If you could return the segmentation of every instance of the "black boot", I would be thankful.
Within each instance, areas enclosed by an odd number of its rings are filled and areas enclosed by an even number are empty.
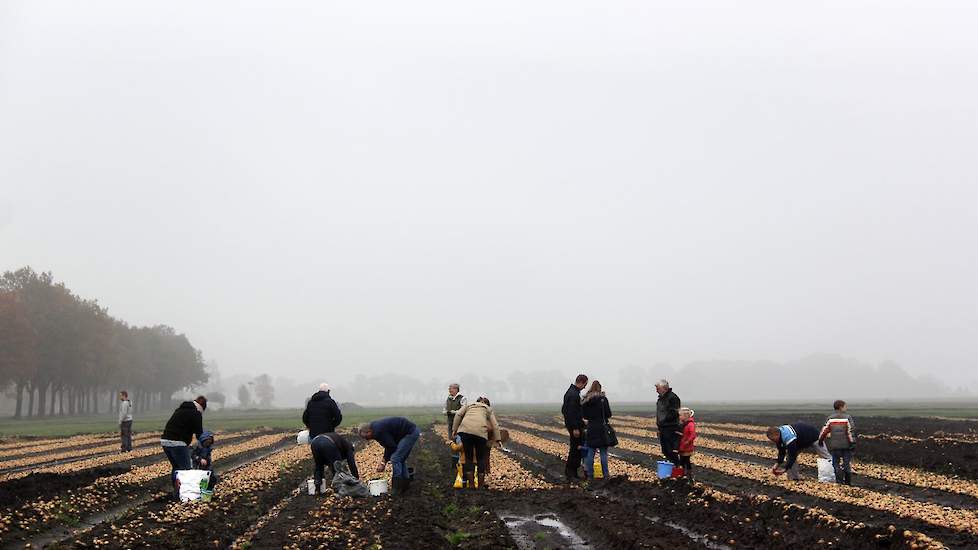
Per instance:
[[[475,464],[466,463],[462,465],[463,488],[475,488]]]

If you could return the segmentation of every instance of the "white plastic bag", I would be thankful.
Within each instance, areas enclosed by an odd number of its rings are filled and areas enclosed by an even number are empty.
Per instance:
[[[818,480],[821,482],[835,482],[836,480],[834,468],[831,460],[821,458],[817,458],[818,476]]]
[[[303,430],[297,433],[297,445],[308,445],[310,441],[309,435],[309,430]]]
[[[176,473],[179,486],[179,497],[182,502],[201,500],[201,480],[209,480],[210,471],[206,470],[178,470]]]

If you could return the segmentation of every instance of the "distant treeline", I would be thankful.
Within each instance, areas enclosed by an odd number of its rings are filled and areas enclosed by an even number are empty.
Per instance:
[[[167,405],[173,392],[206,382],[207,378],[200,351],[194,348],[184,335],[167,326],[136,327],[114,318],[94,300],[84,299],[72,293],[63,283],[55,282],[50,272],[38,273],[29,267],[5,273],[0,278],[0,386],[13,392],[16,402],[15,417],[85,414],[113,410],[117,404],[116,392],[126,388],[138,412]]]

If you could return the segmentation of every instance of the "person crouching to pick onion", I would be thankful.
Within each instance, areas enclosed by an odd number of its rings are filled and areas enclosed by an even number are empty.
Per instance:
[[[814,426],[801,422],[777,427],[773,426],[768,428],[766,434],[768,438],[778,449],[778,456],[777,463],[771,471],[776,475],[787,473],[789,480],[801,480],[797,466],[797,457],[800,452],[807,449],[815,452],[823,459],[831,460],[831,455],[823,443],[818,442],[820,430]]]
[[[388,460],[392,465],[392,495],[399,496],[408,490],[410,483],[410,476],[406,465],[406,461],[413,447],[420,437],[420,430],[413,422],[403,417],[388,417],[359,425],[359,435],[368,440],[376,440],[384,449],[383,460],[375,470],[379,473],[384,471]]]

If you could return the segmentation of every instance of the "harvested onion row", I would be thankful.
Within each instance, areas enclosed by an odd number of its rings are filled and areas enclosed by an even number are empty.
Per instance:
[[[511,431],[510,436],[513,441],[563,459],[566,455],[566,446],[535,435]],[[865,528],[865,524],[840,519],[819,508],[807,508],[799,505],[784,503],[785,508],[807,510],[806,515],[815,520],[831,527],[846,530],[856,530]],[[614,458],[609,458],[609,468],[614,472],[623,472],[631,479],[643,481],[658,481],[657,475],[651,469]],[[947,548],[942,543],[916,531],[905,530],[902,534],[905,540],[914,548],[933,550]],[[729,502],[744,498],[712,488],[706,488],[705,493],[718,501]],[[826,484],[815,483],[813,488],[810,482],[811,495],[822,496],[818,489]],[[633,442],[620,438],[619,445],[628,450],[638,450],[631,447]],[[754,502],[763,502],[771,499],[765,495],[749,496]],[[714,469],[714,464],[697,460],[697,466]],[[738,476],[750,479],[761,480],[760,476],[748,476],[742,474]],[[650,445],[640,451],[647,452],[652,450]],[[736,468],[741,463],[734,463]],[[789,484],[786,488],[793,489]]]
[[[76,517],[95,513],[106,509],[117,499],[118,495],[133,487],[168,475],[171,470],[169,462],[164,460],[147,466],[134,467],[129,471],[118,475],[99,478],[89,485],[52,498],[27,502],[16,509],[0,515],[0,533],[9,531],[12,525],[24,530],[56,520],[65,515]],[[214,460],[225,459],[272,445],[282,440],[285,434],[273,434],[253,438],[236,444],[216,447],[213,452]],[[162,455],[162,451],[157,447],[153,452]]]

